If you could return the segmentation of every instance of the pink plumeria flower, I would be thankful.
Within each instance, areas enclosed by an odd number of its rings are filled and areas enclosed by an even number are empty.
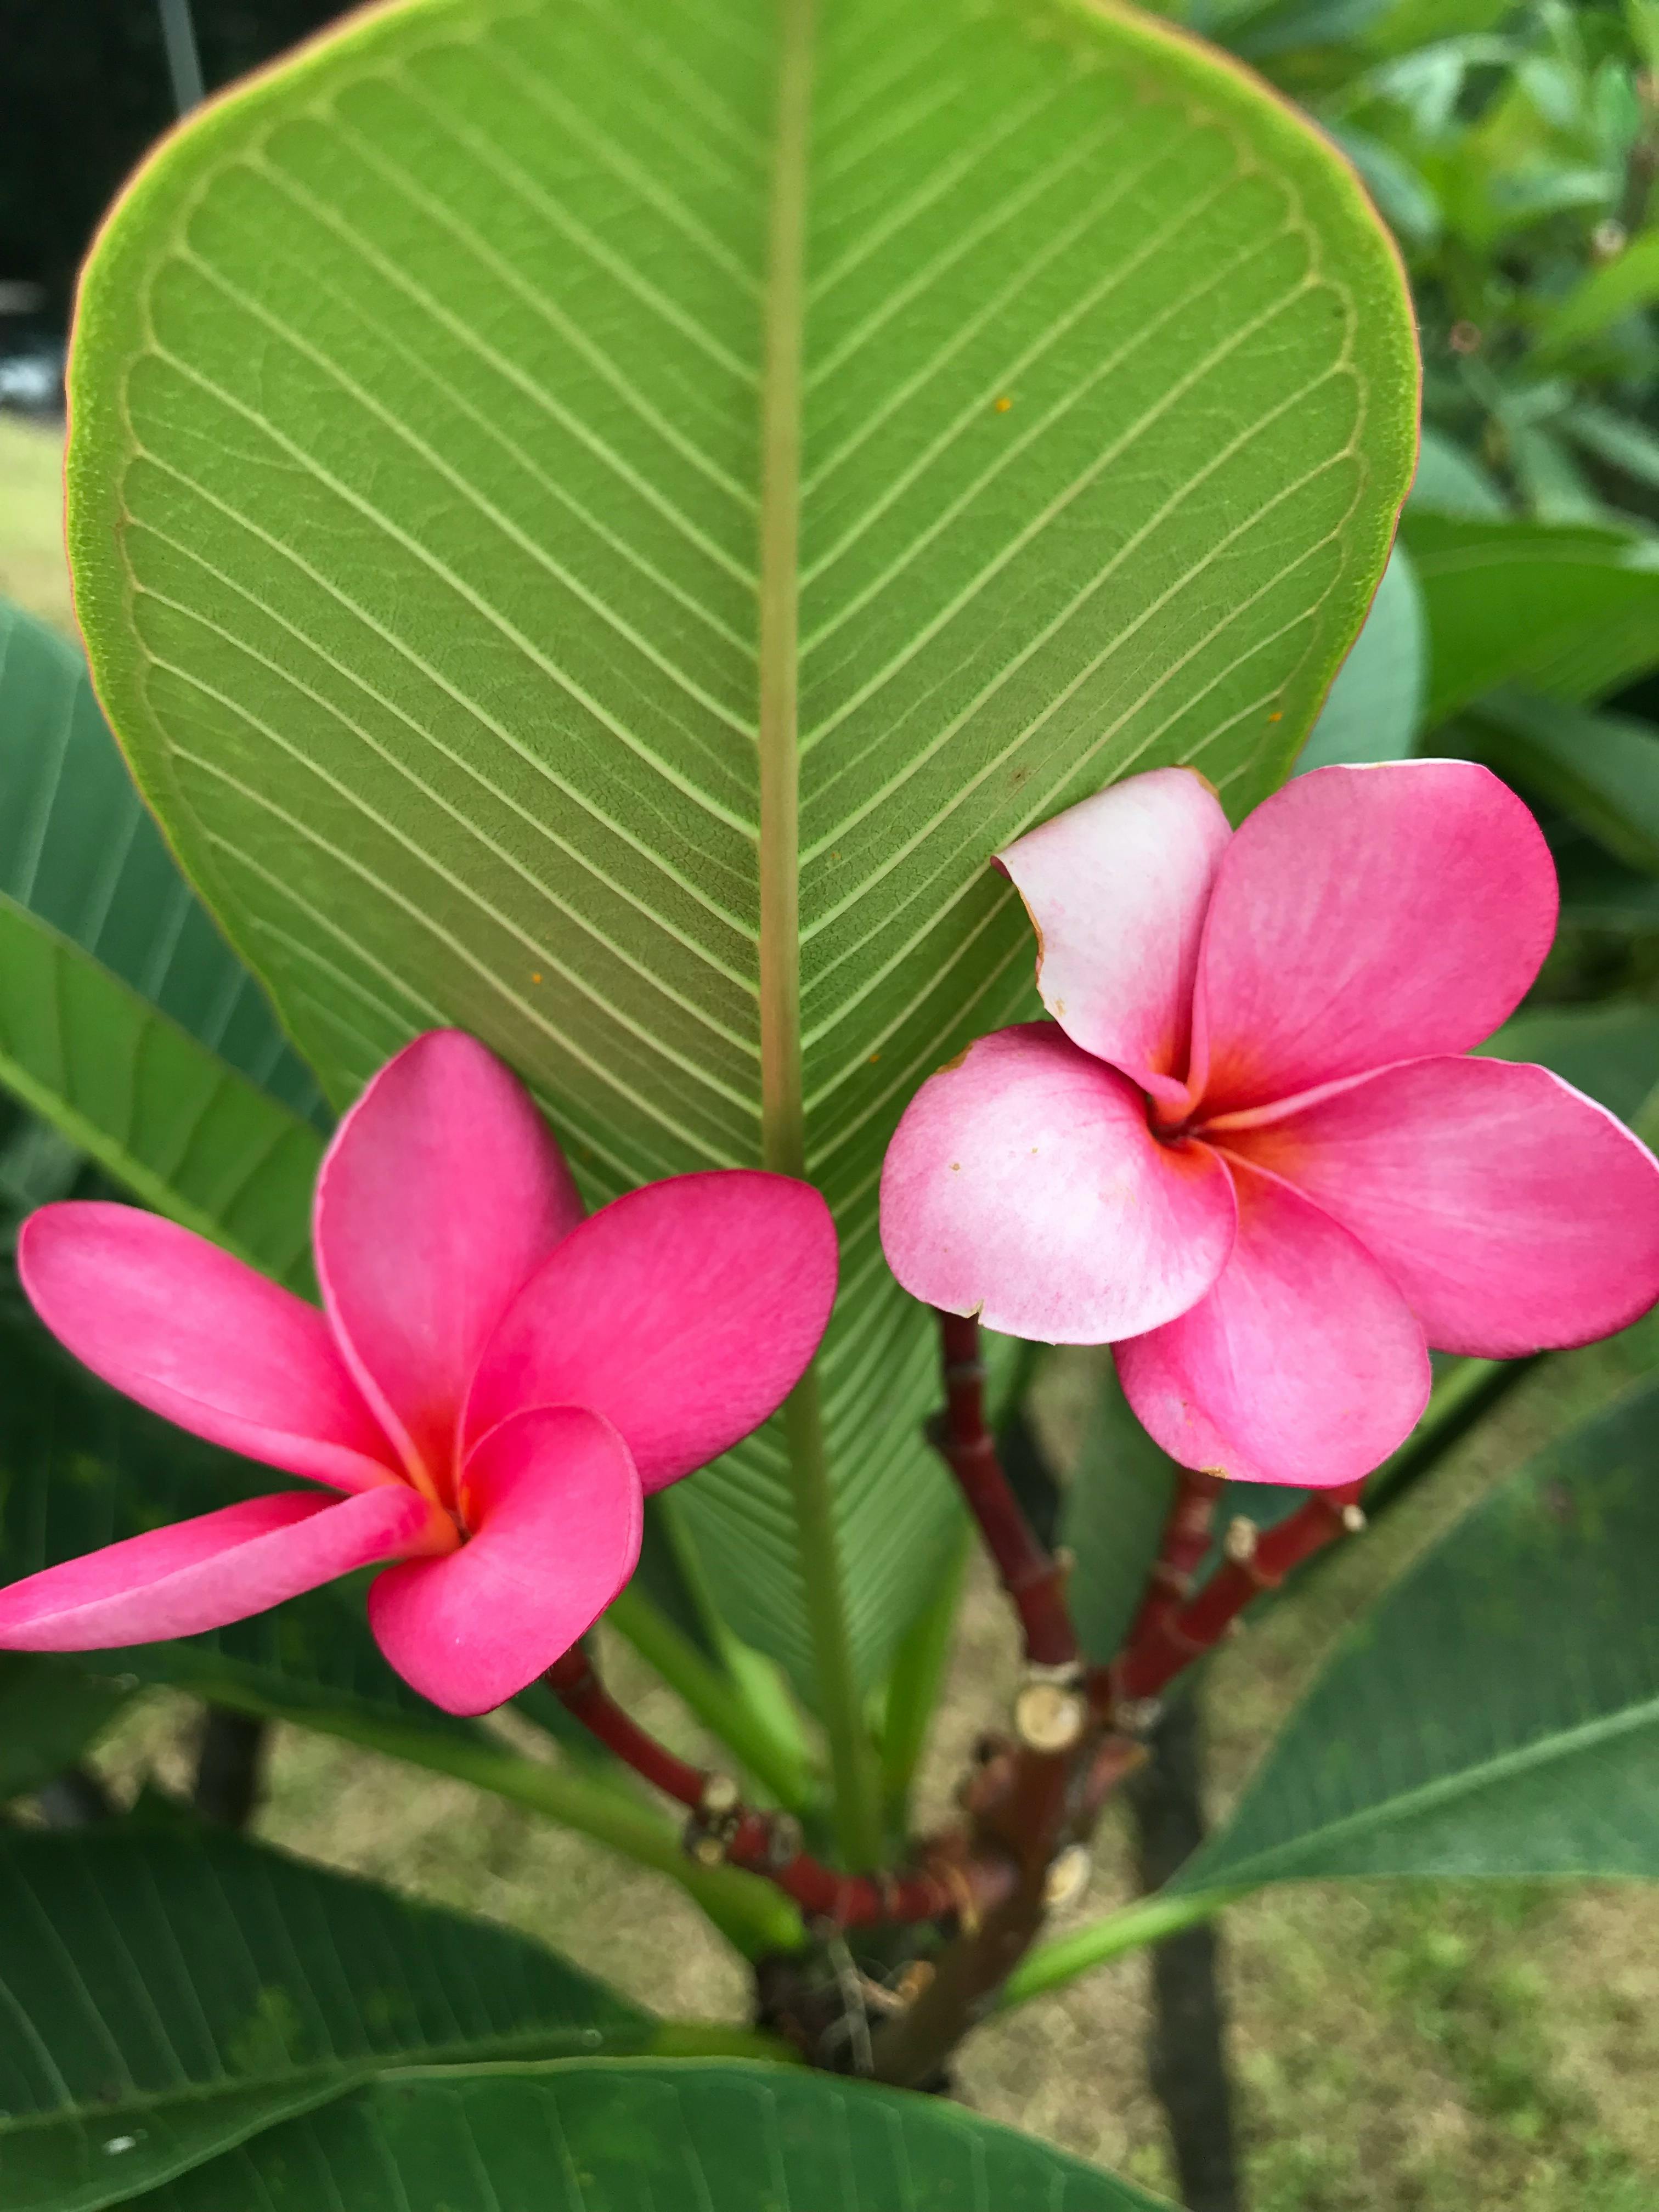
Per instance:
[[[1429,1347],[1497,1358],[1589,1341],[1632,1322],[1659,1297],[1659,1164],[1613,1116],[1542,1068],[1463,1056],[1511,1013],[1534,977],[1553,936],[1559,900],[1551,856],[1527,807],[1483,768],[1451,760],[1317,769],[1266,800],[1235,834],[1211,787],[1193,771],[1160,769],[1107,789],[1025,836],[1000,854],[1039,935],[1039,993],[1054,1018],[989,1035],[921,1088],[896,1132],[881,1186],[883,1243],[897,1279],[921,1299],[1028,1339],[1111,1344],[1128,1402],[1158,1444],[1181,1464],[1255,1480],[1329,1487],[1358,1479],[1385,1458],[1415,1425],[1430,1389]]]
[[[131,1398],[210,1442],[346,1494],[288,1490],[131,1538],[0,1590],[0,1648],[81,1651],[188,1635],[245,1618],[356,1568],[390,1561],[368,1593],[370,1624],[391,1665],[434,1704],[461,1715],[489,1711],[529,1684],[588,1628],[633,1572],[641,1544],[643,1496],[697,1469],[767,1419],[798,1381],[815,1352],[835,1296],[836,1243],[818,1193],[787,1177],[744,1170],[690,1174],[641,1188],[587,1218],[559,1149],[517,1079],[471,1036],[440,1030],[422,1036],[381,1069],[337,1130],[319,1177],[313,1226],[322,1312],[203,1238],[153,1214],[120,1205],[65,1202],[33,1214],[19,1241],[19,1272],[40,1319],[86,1366]]]

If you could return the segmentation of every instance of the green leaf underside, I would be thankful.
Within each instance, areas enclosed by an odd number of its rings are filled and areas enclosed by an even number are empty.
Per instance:
[[[1542,1454],[1451,1531],[1350,1633],[1275,1745],[1229,1824],[1182,1872],[1170,1893],[1190,1894],[1290,1879],[1364,1875],[1659,1876],[1659,1613],[1653,1604],[1652,1565],[1659,1540],[1659,1385],[1650,1381]]]
[[[1480,695],[1503,684],[1517,684],[1571,703],[1593,700],[1659,660],[1659,557],[1650,544],[1609,530],[1437,514],[1412,507],[1401,526],[1425,599],[1429,629],[1431,678],[1424,727],[1431,729]]]
[[[325,2204],[349,2205],[353,2212],[445,2212],[487,2204],[520,2212],[1153,2212],[1162,2200],[945,2101],[882,2089],[801,2069],[732,2062],[617,2059],[398,2077],[261,2138],[145,2202],[157,2212],[310,2212]]]
[[[876,1680],[949,1552],[952,1507],[918,1433],[934,1388],[929,1327],[884,1275],[875,1227],[881,1153],[916,1082],[970,1038],[1031,1007],[1030,934],[987,858],[1011,836],[1116,774],[1192,759],[1242,811],[1284,771],[1363,613],[1411,464],[1412,343],[1397,268],[1352,181],[1308,130],[1236,71],[1154,26],[1066,0],[842,0],[781,7],[430,0],[370,16],[211,109],[140,176],[88,270],[73,366],[70,542],[100,692],[173,841],[340,1104],[413,1030],[459,1021],[533,1083],[593,1197],[669,1172],[799,1158],[837,1212],[844,1289],[792,1469],[781,1423],[696,1480],[685,1508],[721,1607],[825,1708]],[[799,207],[805,325],[790,331],[792,204]],[[786,404],[799,343],[799,473]]]
[[[350,2090],[386,2064],[447,2058],[553,2057],[610,2047],[638,2051],[650,2039],[651,2018],[539,1945],[501,1928],[400,1899],[392,1893],[230,1836],[115,1827],[85,1834],[0,1837],[0,2199],[10,2212],[78,2212],[120,2201],[215,2154],[260,2127]]]

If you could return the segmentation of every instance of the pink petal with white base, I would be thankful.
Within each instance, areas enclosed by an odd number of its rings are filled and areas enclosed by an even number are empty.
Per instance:
[[[465,1432],[470,1441],[524,1406],[579,1403],[606,1416],[623,1432],[647,1490],[652,1492],[707,1463],[768,1419],[801,1377],[820,1341],[836,1293],[836,1245],[829,1209],[813,1188],[787,1177],[749,1170],[720,1170],[668,1179],[624,1194],[575,1229],[522,1293],[485,1351],[465,1411]]]
[[[1382,1269],[1352,1237],[1295,1191],[1239,1164],[1237,1240],[1226,1268],[1206,1299],[1169,1325],[1114,1346],[1120,1376],[1132,1409],[1157,1443],[1180,1464],[1242,1480],[1322,1487],[1357,1480],[1381,1462],[1411,1432],[1428,1398],[1430,1370],[1423,1330]]]
[[[1265,800],[1238,830],[1218,869],[1200,956],[1194,1006],[1194,1084],[1206,1115],[1262,1105],[1412,1056],[1463,1051],[1486,1038],[1515,1007],[1536,974],[1554,933],[1558,902],[1553,862],[1526,805],[1485,769],[1462,761],[1417,761],[1316,769]]]
[[[119,1647],[203,1632],[252,1615],[363,1565],[454,1542],[454,1526],[406,1485],[392,1482],[343,1501],[295,1491],[253,1499],[126,1540],[82,1558],[62,1563],[0,1591],[0,1648],[42,1651],[75,1651]]]
[[[1192,989],[1210,887],[1232,832],[1213,790],[1193,770],[1170,768],[1143,774],[1085,799],[1019,839],[999,856],[1028,908],[1040,942],[1037,979],[1042,1001],[1073,1042],[1173,1103],[1183,1100]]]
[[[43,1207],[28,1218],[18,1242],[18,1265],[24,1288],[44,1324],[79,1360],[117,1389],[191,1433],[253,1459],[350,1492],[398,1480],[396,1455],[341,1358],[323,1314],[205,1239],[140,1208],[100,1202],[68,1202]]]
[[[1435,1056],[1396,1066],[1279,1121],[1230,1136],[1227,1143],[1295,1184],[1358,1237],[1397,1284],[1436,1348],[1496,1358],[1591,1341],[1632,1322],[1659,1298],[1659,1163],[1613,1115],[1543,1068],[1489,1060]]]
[[[366,1395],[414,1466],[440,1482],[451,1465],[462,1398],[483,1346],[514,1296],[584,1212],[558,1146],[519,1081],[473,1037],[451,1030],[422,1035],[380,1071],[340,1125],[321,1170],[314,1212],[318,1273],[335,1332]]]
[[[980,1313],[987,1326],[1037,1340],[1095,1344],[1157,1327],[1195,1304],[1218,1279],[1233,1241],[1233,1187],[1217,1154],[1200,1144],[1163,1144],[1149,1131],[1145,1098],[1133,1084],[1046,1023],[1011,1028],[979,1040],[957,1063],[927,1080],[909,1104],[888,1151],[881,1184],[881,1236],[891,1271],[912,1295],[954,1313]]]
[[[465,1462],[461,1493],[471,1539],[448,1557],[399,1566],[377,1578],[368,1594],[369,1622],[389,1662],[416,1689],[448,1712],[471,1716],[490,1711],[526,1686],[589,1628],[634,1571],[642,1533],[642,1492],[627,1444],[608,1421],[582,1409],[565,1407],[520,1413],[483,1437]]]

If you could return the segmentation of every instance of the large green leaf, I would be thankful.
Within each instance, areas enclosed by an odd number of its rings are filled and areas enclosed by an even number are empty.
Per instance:
[[[951,2104],[790,2068],[730,2062],[597,2060],[472,2074],[463,2069],[393,2080],[273,2132],[144,2202],[155,2212],[316,2212],[337,2204],[356,2212],[1157,2212],[1157,2202],[1136,2188]]]
[[[1659,1556],[1659,1381],[1649,1381],[1540,1455],[1454,1528],[1351,1632],[1272,1749],[1231,1820],[1181,1873],[1171,1892],[1188,1896],[1289,1879],[1365,1875],[1659,1875],[1659,1610],[1654,1604],[1654,1562]]]
[[[532,1941],[218,1832],[155,1832],[126,1826],[64,1835],[0,1833],[0,2199],[9,2212],[79,2212],[123,2202],[274,2123],[344,2094],[389,2063],[437,2059],[528,2057],[649,2045],[650,2017]]]
[[[1659,545],[1606,529],[1450,515],[1412,507],[1401,527],[1425,597],[1431,643],[1431,682],[1424,726],[1431,729],[1484,692],[1511,683],[1568,702],[1592,700],[1659,659]]]
[[[1030,933],[988,856],[1014,833],[1127,769],[1194,760],[1242,810],[1283,773],[1364,613],[1410,469],[1415,367],[1400,270],[1353,179],[1316,133],[1241,73],[1152,21],[1083,0],[418,0],[367,15],[206,111],[155,156],[120,202],[87,270],[71,368],[69,535],[100,695],[185,862],[340,1104],[414,1029],[459,1021],[535,1085],[594,1196],[672,1171],[759,1162],[811,1175],[837,1212],[844,1291],[819,1372],[777,1425],[690,1486],[685,1506],[721,1604],[743,1637],[786,1661],[830,1722],[846,1799],[858,1799],[860,1708],[949,1551],[953,1510],[919,1427],[935,1387],[930,1327],[884,1275],[875,1230],[878,1163],[907,1096],[939,1060],[1030,1003]]]
[[[137,1196],[297,1284],[307,1280],[309,1194],[322,1141],[311,1118],[319,1103],[314,1083],[283,1039],[255,981],[228,947],[173,863],[107,732],[76,649],[22,611],[0,601],[0,1082],[56,1125]]]

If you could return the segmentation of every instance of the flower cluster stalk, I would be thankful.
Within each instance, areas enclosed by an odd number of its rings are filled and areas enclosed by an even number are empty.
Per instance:
[[[1126,1643],[1125,1650],[1100,1681],[1115,1706],[1157,1697],[1179,1673],[1219,1643],[1253,1599],[1279,1585],[1289,1573],[1344,1533],[1357,1533],[1365,1523],[1358,1501],[1364,1481],[1319,1492],[1275,1528],[1261,1532],[1247,1519],[1236,1520],[1227,1533],[1226,1556],[1201,1589],[1182,1603],[1158,1602],[1157,1594],[1168,1589],[1171,1553],[1179,1558],[1192,1539],[1176,1524],[1193,1512],[1191,1498],[1183,1484],[1154,1573],[1154,1591]]]
[[[793,1816],[745,1805],[733,1780],[679,1759],[643,1729],[611,1698],[586,1650],[574,1648],[544,1677],[568,1711],[633,1771],[687,1811],[686,1849],[699,1863],[734,1867],[764,1877],[795,1903],[822,1938],[860,1929],[936,1927],[943,1941],[911,1971],[905,2000],[868,2025],[868,2069],[886,2081],[918,2086],[933,2079],[957,2043],[994,2006],[1085,1856],[1103,1804],[1147,1755],[1140,1736],[1168,1683],[1221,1641],[1249,1601],[1344,1531],[1363,1525],[1357,1483],[1317,1494],[1269,1532],[1237,1520],[1227,1533],[1224,1560],[1199,1588],[1194,1580],[1212,1547],[1220,1477],[1183,1470],[1140,1606],[1112,1664],[1085,1668],[1066,1597],[1066,1563],[1037,1538],[1009,1484],[987,1421],[977,1320],[939,1312],[944,1407],[930,1427],[1020,1622],[1026,1670],[1009,1734],[983,1738],[977,1764],[958,1793],[964,1817],[956,1828],[916,1845],[913,1863],[894,1871],[842,1872],[808,1853]]]
[[[1079,1645],[1065,1599],[1065,1569],[1033,1532],[1005,1476],[984,1413],[985,1372],[977,1319],[939,1312],[945,1405],[929,1431],[931,1439],[950,1466],[1021,1622],[1026,1660],[1034,1664],[1063,1668],[1079,1661]]]
[[[682,1805],[690,1815],[686,1840],[688,1852],[702,1863],[732,1866],[768,1878],[815,1921],[836,1932],[876,1925],[935,1923],[955,1916],[974,1920],[999,1902],[1008,1881],[999,1867],[975,1865],[941,1850],[926,1850],[916,1868],[873,1875],[846,1874],[827,1866],[804,1849],[799,1823],[791,1815],[745,1806],[731,1778],[684,1762],[643,1729],[611,1697],[586,1652],[578,1646],[556,1662],[544,1678],[573,1717],[641,1778]]]

